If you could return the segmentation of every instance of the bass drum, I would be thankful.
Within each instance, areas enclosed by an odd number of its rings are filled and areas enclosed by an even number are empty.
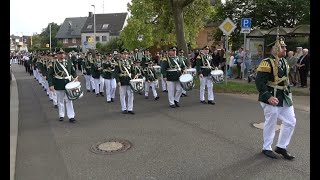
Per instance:
[[[80,82],[76,81],[78,82],[70,82],[65,85],[66,93],[67,96],[69,100],[75,100],[80,98],[83,97],[83,93]]]
[[[190,74],[184,74],[180,76],[179,79],[181,85],[184,90],[187,91],[192,90],[192,89],[194,86],[195,85],[193,80],[193,76]]]
[[[130,79],[130,83],[131,89],[135,92],[136,92],[140,93],[144,91],[144,79],[132,79],[131,81]]]

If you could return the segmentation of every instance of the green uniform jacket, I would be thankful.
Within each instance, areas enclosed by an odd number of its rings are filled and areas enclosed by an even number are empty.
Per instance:
[[[115,74],[114,72],[116,64],[117,63],[111,63],[111,61],[107,61],[102,63],[102,69],[103,67],[101,74],[101,76],[105,79],[110,79],[115,78]]]
[[[86,71],[85,75],[86,74],[87,75],[92,75],[91,69],[92,63],[92,62],[87,59],[86,59],[82,62],[82,66]]]
[[[57,90],[65,90],[65,85],[70,82],[68,79],[59,79],[55,77],[56,75],[65,77],[66,76],[61,66],[57,61],[59,60],[55,60],[48,66],[50,66],[48,74],[48,81],[49,87],[54,85],[54,89]],[[65,67],[68,72],[70,76],[76,77],[76,73],[71,60],[65,60]],[[55,74],[56,73],[58,74]]]
[[[152,61],[152,57],[150,56],[143,56],[142,59],[141,64],[142,68],[144,68],[148,66],[148,62],[151,61]]]
[[[43,63],[41,69],[42,67],[41,71],[43,76],[47,76],[48,72],[47,65],[46,66],[48,59],[43,59]]]
[[[129,73],[131,73],[131,66],[128,61],[121,61],[119,60],[117,65],[115,67],[115,72],[116,78],[115,76],[117,83],[120,82],[122,87],[123,86],[130,85],[130,82],[131,78],[127,72],[126,72],[124,67],[126,67],[127,68]]]
[[[163,78],[167,78],[167,81],[179,81],[179,77],[181,76],[183,70],[186,68],[183,62],[176,56],[174,57],[170,57],[167,59],[163,59],[161,67],[161,73],[163,74]],[[177,70],[178,68],[175,62],[175,61],[177,62],[181,69],[182,70]],[[167,71],[171,69],[175,69],[178,71]]]
[[[146,67],[143,72],[144,72],[144,76],[148,82],[148,80],[150,81],[154,81],[158,78],[155,71],[153,67]]]
[[[101,68],[102,66],[102,62],[100,61],[101,62],[97,62],[97,60],[95,61],[91,64],[92,76],[94,79],[99,79],[100,77],[101,69],[100,71],[98,65],[99,63]]]
[[[138,74],[139,74],[141,75],[137,77],[139,78],[143,78],[143,72],[141,68],[143,68],[141,66],[137,66],[133,65],[131,69],[132,76],[133,78]]]
[[[271,61],[275,62],[275,59],[267,58],[263,60],[262,60],[258,67],[257,74],[255,81],[256,86],[258,91],[259,91],[259,101],[269,104],[268,99],[272,96],[274,96],[274,88],[267,85],[268,81],[272,82],[274,81],[273,68]],[[289,85],[288,80],[278,83],[278,86],[284,86],[287,88],[284,90],[277,89],[276,92],[276,97],[279,101],[278,105],[276,106],[283,106],[283,101],[287,101],[286,102],[290,107],[292,105],[292,101],[291,90]],[[284,77],[288,77],[289,66],[284,58],[280,59],[279,58],[278,77],[280,78]],[[284,66],[280,66],[280,63],[284,64],[282,65]]]
[[[198,57],[196,59],[196,70],[199,76],[201,74],[205,77],[209,76],[211,72],[211,68],[204,68],[200,66],[206,66],[210,65],[211,67],[213,66],[212,57],[209,56],[211,55],[198,55]]]

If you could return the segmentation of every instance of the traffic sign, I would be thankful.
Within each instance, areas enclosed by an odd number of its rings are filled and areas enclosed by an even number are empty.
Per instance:
[[[251,18],[242,18],[241,21],[241,33],[250,33],[251,29]]]
[[[88,41],[84,41],[83,43],[85,46],[88,45]]]
[[[236,27],[235,25],[230,18],[226,18],[223,22],[219,27],[220,30],[224,32],[223,33],[226,35],[229,35],[233,32]]]
[[[242,18],[241,21],[241,28],[251,28],[251,18]]]

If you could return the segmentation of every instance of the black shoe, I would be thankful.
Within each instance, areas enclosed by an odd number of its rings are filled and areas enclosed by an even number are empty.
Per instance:
[[[268,157],[275,159],[277,159],[277,155],[271,150],[262,150],[262,153]]]
[[[100,92],[100,94],[103,98],[104,95],[103,92]]]
[[[114,98],[111,98],[111,102],[114,102]]]
[[[292,155],[287,152],[287,150],[282,148],[276,147],[275,152],[282,155],[285,159],[290,160],[292,160],[296,157]]]
[[[50,101],[53,101],[53,99],[50,99]]]
[[[128,114],[130,114],[134,115],[136,113],[133,111],[128,111]]]
[[[215,102],[210,100],[209,99],[208,104],[215,105]]]
[[[123,113],[121,114],[125,114],[129,113],[125,110],[121,112]]]
[[[95,89],[93,89],[92,92],[95,93]]]
[[[56,105],[54,105],[54,108],[58,108],[58,106]]]
[[[111,101],[107,101],[107,103],[111,103]]]
[[[159,98],[159,96],[155,97],[155,100],[158,100]]]
[[[206,104],[208,103],[204,100],[202,101],[199,102],[205,104]]]
[[[100,94],[96,94],[96,97],[100,96],[98,95]]]
[[[186,97],[188,96],[184,93],[182,93],[181,97]]]
[[[87,90],[87,92],[90,92],[90,90]]]
[[[140,92],[137,94],[142,95],[142,93]]]
[[[179,102],[175,101],[174,102],[176,107],[180,107]]]
[[[174,105],[169,105],[169,107],[173,108],[177,107]]]
[[[59,120],[59,121],[63,121],[64,119],[64,117],[60,117]]]
[[[148,96],[145,96],[145,99],[148,99]]]
[[[76,121],[75,118],[70,118],[69,121],[70,123],[74,123]]]

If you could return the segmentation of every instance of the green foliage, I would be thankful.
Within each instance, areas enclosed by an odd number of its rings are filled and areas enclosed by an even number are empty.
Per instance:
[[[40,37],[41,47],[45,47],[45,45],[50,43],[50,24],[51,24],[51,43],[51,47],[57,47],[58,45],[58,41],[55,37],[60,28],[60,25],[57,24],[53,22],[51,23],[50,22],[47,27],[43,29],[42,34],[41,32]]]
[[[117,37],[113,38],[111,38],[110,41],[109,41],[105,44],[103,44],[99,42],[96,44],[96,48],[98,51],[98,52],[102,53],[106,53],[111,52],[115,49],[121,50],[122,48],[123,50],[123,42],[121,38]]]
[[[195,46],[197,34],[204,26],[204,22],[209,16],[213,10],[209,0],[192,0],[176,1],[170,0],[166,1],[160,0],[132,0],[130,5],[128,3],[128,9],[132,16],[128,20],[128,24],[121,33],[121,39],[123,40],[124,46],[129,49],[133,49],[137,47],[146,48],[154,45],[161,47],[172,44],[177,44],[175,27],[174,22],[174,17],[173,8],[178,8],[183,9],[183,17],[184,29],[178,32],[184,33],[186,42],[191,44],[191,46]]]
[[[41,48],[33,47],[35,48],[31,48],[27,49],[30,51],[28,52],[38,51],[42,52],[46,52],[50,51],[50,49],[50,48]],[[72,51],[78,52],[78,49],[76,48],[63,48],[63,50],[67,53],[71,52]],[[53,47],[55,48],[51,48],[52,53],[53,52],[58,49],[61,49],[58,47]]]

